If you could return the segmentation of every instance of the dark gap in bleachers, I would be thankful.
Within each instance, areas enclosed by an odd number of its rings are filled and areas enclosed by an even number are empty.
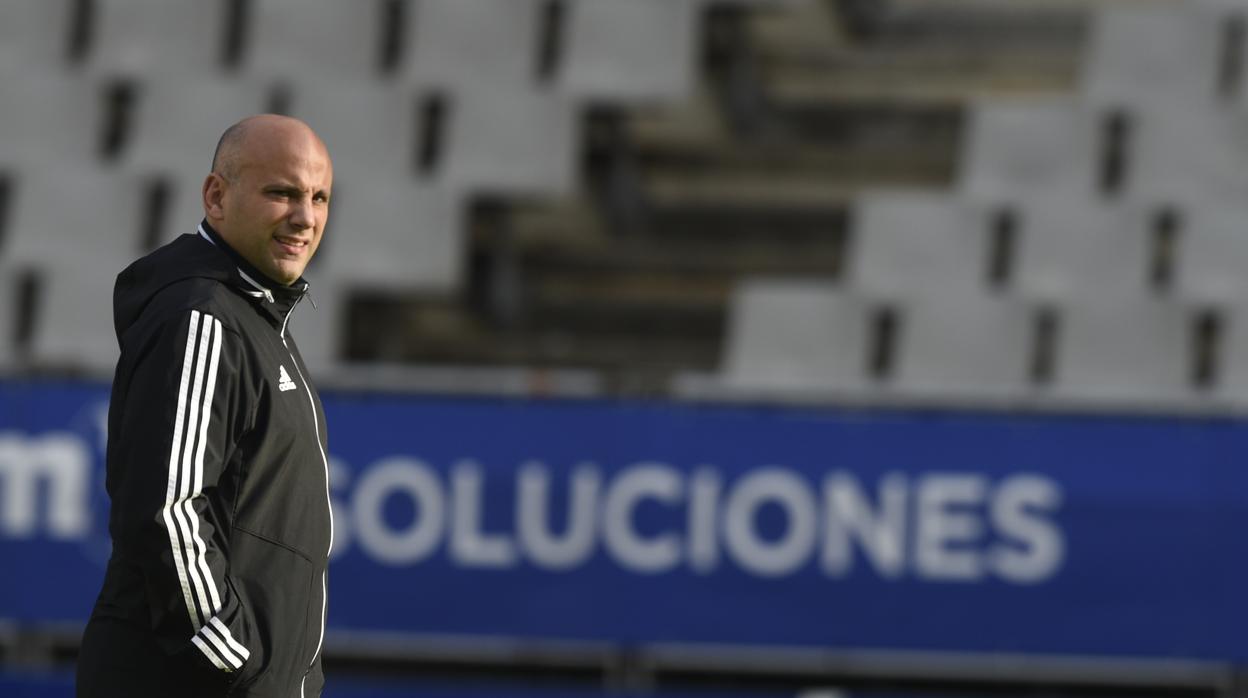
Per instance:
[[[1008,286],[1013,276],[1018,234],[1018,217],[1016,211],[1008,207],[1002,207],[992,213],[990,224],[986,279],[989,287],[994,290],[1000,290]]]
[[[1167,205],[1156,210],[1150,218],[1150,267],[1148,271],[1149,286],[1157,293],[1163,293],[1169,290],[1173,284],[1174,270],[1177,258],[1180,253],[1179,238],[1182,227],[1182,217],[1175,207]]]
[[[855,248],[860,242],[857,236],[858,222],[856,218],[857,210],[854,205],[843,206],[839,214],[839,225],[832,228],[838,232],[835,241],[837,249],[837,259],[834,280],[843,282],[851,278],[853,271],[850,267],[855,254]]]
[[[733,131],[746,137],[763,131],[779,117],[775,106],[764,88],[765,79],[759,72],[758,48],[749,26],[750,13],[742,7],[723,6],[709,8],[704,22],[702,52],[705,75]]]
[[[738,31],[737,25],[743,12],[740,7],[711,5],[702,9],[698,63],[701,73],[711,78],[721,77],[730,69],[736,45],[733,40]]]
[[[292,90],[289,84],[283,83],[277,83],[272,85],[266,97],[266,111],[274,114],[287,115],[291,115],[291,107],[293,99]]]
[[[1244,45],[1246,33],[1245,16],[1241,13],[1234,13],[1224,20],[1222,28],[1217,94],[1224,99],[1229,100],[1238,96],[1239,90],[1244,68]]]
[[[130,134],[138,88],[132,81],[123,79],[112,82],[104,87],[104,99],[105,103],[100,150],[101,157],[106,160],[115,159],[124,149]]]
[[[433,174],[440,165],[447,135],[448,112],[452,107],[447,96],[440,92],[431,92],[420,99],[416,126],[418,130],[416,164],[418,173],[425,175]]]
[[[889,306],[881,306],[872,311],[868,336],[868,375],[876,381],[886,381],[892,377],[895,368],[901,332],[901,319],[899,310]]]
[[[646,229],[652,231],[654,227],[642,185],[642,163],[627,128],[627,115],[618,108],[604,105],[597,105],[587,108],[583,119],[581,175],[605,216],[606,223],[613,234],[621,235]]]
[[[1039,386],[1051,384],[1057,375],[1058,365],[1057,349],[1060,331],[1060,317],[1056,308],[1046,306],[1037,309],[1033,321],[1033,329],[1029,367],[1029,377],[1032,383]]]
[[[14,177],[9,171],[0,171],[0,258],[2,258],[8,234],[10,214],[12,207],[14,184]]]
[[[381,25],[378,29],[380,39],[378,47],[378,64],[379,72],[384,75],[392,73],[400,64],[404,56],[404,49],[407,39],[405,29],[407,25],[406,19],[409,8],[406,0],[382,0],[383,4],[380,14]]]
[[[72,64],[77,64],[84,61],[91,49],[95,16],[95,6],[93,0],[73,0],[71,8],[66,47],[68,60]]]
[[[831,10],[830,15],[836,17],[847,36],[856,42],[868,42],[881,38],[887,27],[889,17],[893,10],[891,3],[886,0],[824,0]]]
[[[566,18],[566,7],[563,0],[547,0],[542,4],[537,47],[538,54],[535,58],[535,78],[539,84],[549,83],[558,72],[562,59],[564,46]]]
[[[839,282],[846,278],[847,261],[849,254],[850,234],[849,227],[845,225],[834,225],[828,232],[831,251],[831,265],[826,274],[831,280]]]
[[[44,280],[37,271],[27,268],[17,274],[16,283],[16,318],[14,332],[14,345],[19,355],[24,357],[28,357],[29,348],[36,328],[39,299],[42,293],[42,284]]]
[[[249,0],[224,0],[224,31],[222,51],[222,66],[228,70],[233,70],[238,68],[242,61],[249,36],[248,31],[249,27],[248,18],[250,14]]]
[[[1108,197],[1116,196],[1123,189],[1129,170],[1129,151],[1133,127],[1129,114],[1123,109],[1114,109],[1105,115],[1102,125],[1102,132],[1099,174],[1099,188],[1101,193]]]
[[[1203,390],[1215,386],[1221,374],[1222,356],[1222,339],[1224,335],[1224,320],[1222,314],[1215,308],[1206,308],[1198,311],[1194,318],[1192,326],[1191,380],[1193,387]]]
[[[318,321],[327,323],[340,320],[346,331],[336,334],[330,354],[352,361],[400,362],[405,360],[409,343],[414,333],[409,322],[409,312],[410,298],[395,293],[374,289],[361,290],[356,289],[344,294],[340,318],[326,318]]]
[[[7,318],[9,323],[0,325],[0,350],[17,348],[17,316],[14,312],[17,308],[18,295],[16,285],[16,279],[10,276],[0,276],[0,302],[8,312],[0,311],[0,318]],[[2,667],[5,658],[4,643],[0,641],[0,667]]]
[[[472,251],[470,255],[468,274],[469,284],[469,301],[478,315],[489,318],[491,322],[500,327],[517,327],[522,323],[524,312],[524,288],[520,265],[520,255],[510,223],[509,208],[505,201],[491,197],[478,197],[471,202],[468,212],[468,232]]]
[[[145,192],[141,230],[140,249],[143,254],[149,252],[160,246],[162,235],[166,225],[171,206],[173,184],[168,177],[155,177],[148,182]]]

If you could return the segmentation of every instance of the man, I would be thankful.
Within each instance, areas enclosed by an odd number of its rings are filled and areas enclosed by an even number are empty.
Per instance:
[[[309,289],[301,275],[320,243],[328,211],[333,169],[325,146],[306,124],[286,117],[263,114],[240,121],[223,134],[202,192],[206,220],[197,229],[132,264],[119,275],[114,294],[115,325],[121,350],[110,401],[107,476],[113,549],[100,595],[84,635],[78,667],[79,697],[318,696],[323,684],[320,662],[326,607],[325,573],[332,536],[324,414],[290,333],[290,316]]]

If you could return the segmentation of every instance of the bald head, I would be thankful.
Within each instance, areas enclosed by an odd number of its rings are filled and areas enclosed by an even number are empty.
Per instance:
[[[262,114],[243,119],[226,130],[219,141],[213,159],[213,170],[203,185],[205,216],[225,241],[258,269],[279,283],[290,284],[299,277],[318,246],[328,214],[328,205],[332,180],[332,165],[325,145],[307,124],[294,118],[271,114]]]
[[[277,139],[310,139],[314,146],[328,156],[325,145],[310,127],[300,119],[276,114],[261,114],[247,117],[227,128],[219,140],[212,160],[212,171],[230,180],[236,180],[246,164],[248,151],[258,151],[257,145]]]

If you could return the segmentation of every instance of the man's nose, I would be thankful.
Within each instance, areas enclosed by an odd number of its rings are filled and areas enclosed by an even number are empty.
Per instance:
[[[312,202],[308,199],[303,199],[295,203],[289,217],[291,225],[299,229],[305,229],[312,228],[315,223],[315,216]]]

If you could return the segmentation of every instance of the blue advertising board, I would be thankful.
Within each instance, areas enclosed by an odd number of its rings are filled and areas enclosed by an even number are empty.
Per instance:
[[[646,643],[662,642],[1248,660],[1242,629],[1248,625],[1248,467],[1248,423],[1231,420],[703,406],[665,403],[459,399],[327,392],[336,540],[330,575],[330,630]],[[101,385],[11,381],[0,387],[0,616],[21,622],[82,621],[90,611],[108,553],[102,455],[107,390]]]

